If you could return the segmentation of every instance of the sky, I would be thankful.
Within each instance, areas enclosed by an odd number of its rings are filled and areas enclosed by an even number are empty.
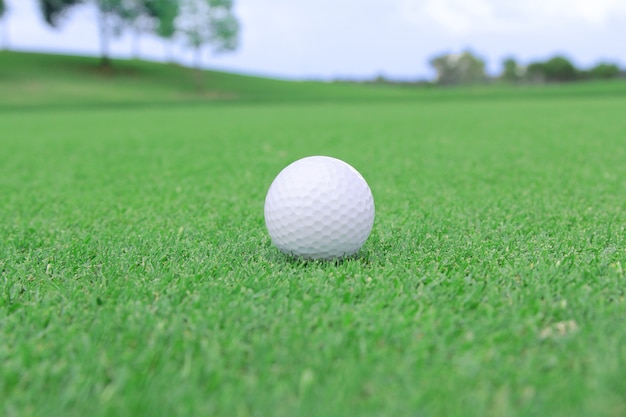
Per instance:
[[[513,56],[523,64],[560,54],[568,57],[579,67],[589,67],[601,61],[614,62],[626,68],[626,0],[248,0],[235,0],[235,11],[242,24],[240,48],[234,53],[214,55],[207,51],[203,57],[203,64],[209,68],[289,79],[368,79],[379,75],[398,80],[432,79],[434,72],[428,63],[434,56],[445,53],[457,53],[469,49],[487,61],[488,73],[497,74],[505,57]],[[67,15],[60,29],[51,29],[42,24],[36,0],[5,0],[9,10],[1,23],[0,33],[7,33],[10,49],[75,54],[97,55],[99,43],[94,9],[90,6],[81,6]],[[163,42],[146,34],[141,40],[141,58],[162,61],[166,56]],[[112,45],[113,56],[122,58],[131,57],[132,37],[123,33]],[[180,40],[174,50],[175,60],[183,64],[191,64],[192,56]]]

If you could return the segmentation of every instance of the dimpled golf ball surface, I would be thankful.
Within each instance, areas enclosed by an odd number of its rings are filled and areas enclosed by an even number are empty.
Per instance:
[[[287,254],[308,259],[333,259],[352,255],[360,249],[370,234],[373,225],[375,212],[373,197],[369,187],[365,180],[353,167],[338,159],[322,156],[311,156],[294,162],[281,171],[272,183],[266,196],[264,213],[268,231],[274,245]]]

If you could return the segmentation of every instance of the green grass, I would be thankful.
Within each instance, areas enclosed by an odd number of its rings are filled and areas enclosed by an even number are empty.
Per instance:
[[[162,64],[133,60],[115,60],[110,69],[100,68],[98,58],[34,54],[0,51],[0,109],[65,108],[123,105],[151,105],[194,104],[221,101],[284,101],[390,99],[415,96],[412,92],[400,88],[354,85],[342,83],[292,82],[212,71],[199,71],[173,64]]]
[[[626,412],[626,304],[624,292],[626,276],[626,101],[610,94],[592,94],[586,84],[562,96],[557,88],[532,96],[499,93],[490,99],[473,100],[469,90],[441,91],[446,100],[405,99],[301,101],[297,103],[238,101],[229,104],[89,109],[35,107],[37,111],[19,111],[22,105],[0,115],[0,414],[4,416],[133,416],[137,415],[304,416],[474,415],[519,416],[623,416]],[[263,200],[271,180],[288,162],[312,154],[332,155],[348,161],[363,174],[373,190],[377,212],[373,233],[358,256],[340,263],[293,261],[273,248],[264,227]]]
[[[522,85],[514,87],[503,85],[482,85],[449,89],[420,86],[404,86],[305,81],[286,81],[212,71],[201,72],[173,64],[162,64],[133,60],[115,60],[111,69],[101,69],[99,58],[0,51],[0,111],[64,109],[118,107],[192,105],[221,102],[315,102],[448,101],[487,99],[553,98],[606,97],[626,97],[626,82],[620,80],[544,86]]]

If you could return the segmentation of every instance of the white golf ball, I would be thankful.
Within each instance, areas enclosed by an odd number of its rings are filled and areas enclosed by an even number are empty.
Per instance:
[[[372,193],[364,178],[350,165],[338,159],[324,156],[312,156],[295,161],[281,171],[271,184],[266,197],[264,212],[267,229],[274,245],[284,253],[308,259],[332,259],[352,255],[360,249],[370,234],[374,221],[375,211]]]

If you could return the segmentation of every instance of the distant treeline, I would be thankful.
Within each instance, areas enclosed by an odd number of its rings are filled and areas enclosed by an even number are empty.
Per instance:
[[[167,48],[174,39],[181,40],[191,49],[195,51],[196,63],[200,65],[201,53],[205,47],[209,46],[216,52],[232,51],[238,47],[239,23],[233,11],[234,0],[29,0],[37,3],[41,13],[42,20],[51,27],[60,27],[65,23],[65,19],[75,8],[85,5],[92,5],[97,11],[96,23],[100,39],[100,48],[103,66],[110,66],[109,53],[110,39],[127,31],[133,34],[133,51],[135,58],[139,56],[139,39],[143,34],[152,33],[163,40]],[[10,0],[0,0],[0,20],[7,19],[7,12],[10,8]],[[8,34],[2,42],[4,48],[8,48]]]
[[[602,62],[588,69],[577,68],[568,58],[558,55],[543,61],[532,62],[527,65],[522,65],[514,58],[510,57],[505,59],[502,64],[502,69],[499,74],[490,76],[486,72],[486,61],[469,50],[458,54],[442,54],[431,59],[430,64],[436,72],[436,79],[432,81],[400,82],[404,84],[418,84],[467,85],[493,82],[522,83],[539,83],[570,82],[588,80],[608,79],[626,77],[626,71],[620,68],[616,63]],[[374,83],[399,83],[386,79],[383,75],[367,82]]]
[[[533,62],[526,66],[522,66],[513,58],[507,58],[503,63],[503,71],[499,78],[509,82],[566,82],[595,79],[608,79],[622,77],[624,73],[617,64],[602,62],[588,69],[578,69],[570,60],[563,56],[555,56],[543,62]]]
[[[535,83],[568,82],[597,79],[607,79],[623,77],[625,73],[614,63],[602,62],[588,69],[577,68],[567,57],[558,55],[543,61],[536,61],[526,65],[522,65],[514,57],[509,57],[503,60],[501,73],[495,76],[488,76],[485,70],[486,64],[485,60],[470,51],[465,51],[459,54],[442,54],[429,61],[437,73],[436,83],[445,85],[482,83],[496,80],[511,83]]]

